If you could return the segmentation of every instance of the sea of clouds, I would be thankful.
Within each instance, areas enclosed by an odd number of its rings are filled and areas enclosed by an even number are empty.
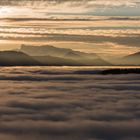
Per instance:
[[[25,140],[23,139],[32,140],[78,140],[138,140],[140,137],[140,93],[139,95],[140,87],[140,76],[135,74],[123,75],[98,75],[93,73],[77,74],[81,70],[63,69],[53,69],[49,70],[46,68],[30,68],[15,67],[11,68],[1,68],[0,71],[0,139],[9,140]]]

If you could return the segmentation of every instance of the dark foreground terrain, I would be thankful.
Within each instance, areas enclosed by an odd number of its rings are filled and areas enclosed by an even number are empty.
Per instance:
[[[104,75],[92,73],[80,73],[80,71],[93,71],[98,72],[101,70],[79,68],[59,67],[56,68],[52,67],[6,67],[4,68],[0,68],[0,118],[0,139],[3,140],[71,140],[140,140],[140,134],[139,132],[140,128],[140,74],[115,74]],[[107,71],[104,73],[113,73]]]

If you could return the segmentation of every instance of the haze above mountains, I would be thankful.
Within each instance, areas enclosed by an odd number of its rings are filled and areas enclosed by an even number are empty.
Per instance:
[[[140,66],[140,52],[121,58],[117,60],[112,64],[112,63],[106,61],[96,54],[94,53],[86,53],[78,51],[75,51],[71,49],[59,48],[52,46],[48,45],[44,46],[37,46],[25,45],[21,45],[21,48],[15,51],[1,51],[0,54],[0,65],[3,66],[47,66],[102,66],[121,65],[131,65]]]

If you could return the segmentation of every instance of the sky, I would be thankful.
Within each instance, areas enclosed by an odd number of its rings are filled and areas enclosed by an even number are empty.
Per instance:
[[[101,15],[108,15],[123,16],[121,15],[130,16],[139,16],[140,14],[139,10],[140,6],[140,0],[117,0],[50,0],[52,1],[48,0],[1,0],[0,3],[0,7],[1,7],[0,11],[5,15],[11,15],[18,11],[20,15],[21,14],[29,14],[39,12],[43,14],[51,13],[64,14],[82,14]],[[29,11],[30,9],[30,13]]]
[[[10,49],[14,49],[18,48],[22,44],[35,44],[39,45],[50,44],[58,47],[71,48],[80,51],[97,53],[106,56],[122,56],[126,55],[140,51],[140,11],[139,13],[140,5],[140,0],[88,0],[24,0],[0,0],[0,50]]]

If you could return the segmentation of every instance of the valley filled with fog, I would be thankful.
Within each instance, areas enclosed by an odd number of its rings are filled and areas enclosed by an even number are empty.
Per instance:
[[[140,90],[140,75],[136,74],[119,74],[115,75],[109,74],[105,75],[101,74],[97,74],[97,72],[107,69],[106,67],[102,68],[86,67],[78,68],[80,67],[4,67],[0,69],[0,86],[1,90],[0,95],[0,119],[1,123],[0,128],[0,139],[10,140],[21,140],[25,139],[36,140],[63,140],[67,139],[82,140],[113,140],[138,140],[140,136],[139,132],[140,126],[140,112],[139,114],[140,106],[139,102],[140,98],[139,92]]]

